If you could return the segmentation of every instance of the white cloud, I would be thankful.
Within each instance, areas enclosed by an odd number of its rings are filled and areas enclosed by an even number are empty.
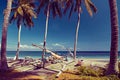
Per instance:
[[[27,49],[35,49],[35,47],[29,45],[23,44],[25,45],[20,45],[20,48]]]
[[[65,46],[57,43],[51,45],[55,47],[60,47],[64,49],[65,49]]]
[[[53,50],[55,49],[51,47],[47,47],[48,50]]]
[[[42,41],[40,44],[41,45],[43,45]]]
[[[67,49],[73,50],[75,49],[71,47]]]
[[[0,50],[1,48],[1,43],[0,45]]]

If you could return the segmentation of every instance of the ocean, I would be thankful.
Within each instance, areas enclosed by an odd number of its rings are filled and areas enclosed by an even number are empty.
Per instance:
[[[85,58],[90,59],[88,58],[93,59],[109,59],[109,51],[77,51],[77,55],[76,53],[77,58]],[[42,54],[42,51],[20,51],[19,56],[19,58],[23,58],[22,59],[26,57],[27,56],[29,56],[33,58],[41,58]],[[64,56],[68,56],[69,58],[69,52],[67,51],[53,51],[59,55]],[[9,58],[13,58],[15,56],[16,52],[17,51],[7,51],[7,57]],[[51,53],[46,53],[46,56],[49,56],[50,54]],[[120,51],[119,53],[119,59],[120,57]]]

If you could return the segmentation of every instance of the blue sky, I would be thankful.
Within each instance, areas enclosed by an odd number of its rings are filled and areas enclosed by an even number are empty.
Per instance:
[[[79,32],[78,43],[78,47],[77,47],[79,51],[109,51],[110,49],[110,39],[111,35],[110,24],[110,18],[109,9],[108,0],[92,0],[96,6],[98,10],[97,14],[94,14],[91,18],[84,7],[81,16],[81,20]],[[77,19],[77,15],[75,14],[73,14],[70,20],[68,20],[68,16],[67,14],[61,18],[55,17],[57,18],[53,19],[52,16],[50,16],[49,21],[48,31],[47,42],[47,48],[51,49],[52,50],[67,50],[64,48],[69,48],[72,50],[74,45],[75,29],[76,29]],[[40,50],[36,48],[31,46],[32,43],[39,45],[42,45],[44,37],[45,23],[46,18],[42,12],[41,12],[38,18],[34,20],[34,24],[35,23],[33,28],[29,29],[26,27],[22,26],[21,37],[21,46],[20,50]],[[16,23],[12,23],[14,24],[9,24],[8,31],[7,50],[16,50],[17,44],[17,32],[18,30],[16,26]],[[3,9],[6,7],[5,0],[2,0],[0,3],[0,25],[0,35],[2,32],[3,14]],[[119,19],[120,17],[120,1],[118,0],[118,9]],[[119,51],[120,49],[120,42],[119,43]],[[0,41],[1,39],[1,34],[0,36]],[[120,24],[120,19],[119,22]],[[120,38],[118,39],[120,40]],[[120,28],[120,25],[119,26]]]

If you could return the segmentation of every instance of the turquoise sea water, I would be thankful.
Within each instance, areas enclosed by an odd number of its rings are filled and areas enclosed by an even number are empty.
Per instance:
[[[95,58],[100,59],[109,59],[109,52],[107,51],[77,51],[77,57],[80,58],[88,58],[97,59]],[[43,51],[20,51],[19,57],[22,58],[26,57],[24,56],[29,56],[33,58],[41,58],[42,52]],[[7,51],[7,57],[9,58],[13,58],[15,56],[16,52],[17,51]],[[69,58],[69,52],[67,51],[55,51],[56,53],[60,55],[65,56],[67,55]],[[49,56],[50,54],[51,53],[46,53],[46,56]],[[119,58],[120,56],[120,51],[119,53]]]

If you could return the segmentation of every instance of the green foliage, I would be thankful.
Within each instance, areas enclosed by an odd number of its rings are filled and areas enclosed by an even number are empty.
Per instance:
[[[108,79],[111,80],[120,80],[116,75],[111,75],[107,76]]]
[[[100,80],[100,78],[98,77],[87,76],[83,76],[79,79],[82,80]]]
[[[101,68],[95,68],[94,66],[94,68],[82,66],[78,67],[78,69],[76,73],[74,73],[78,75],[89,76],[96,76],[94,77],[102,76],[103,75],[103,71],[105,71]]]
[[[60,79],[60,80],[74,80],[75,79],[75,80],[120,80],[120,79],[116,76],[115,75],[104,76],[104,77],[93,77],[93,76],[80,76],[76,78],[76,76],[73,75],[70,75],[69,77],[68,76],[62,76],[62,79]],[[57,80],[57,79],[56,79]],[[59,80],[59,79],[58,79]]]
[[[32,18],[37,18],[37,15],[35,11],[35,2],[32,0],[16,0],[18,1],[15,0],[13,6],[12,11],[11,9],[12,13],[12,17],[11,15],[9,22],[11,23],[15,21],[16,21],[18,29],[19,27],[22,23],[26,26],[30,28],[34,26],[34,24]]]
[[[100,80],[100,78],[88,76],[81,76],[83,77],[79,77],[79,79],[75,79],[77,78],[71,79],[67,77],[65,77],[61,80],[74,80],[74,79],[76,80]]]
[[[62,73],[58,79],[54,79],[57,80],[120,80],[120,78],[117,78],[119,77],[115,75],[111,75],[105,76],[105,74],[104,76],[105,68],[98,67],[96,66],[91,66],[93,67],[89,66],[79,66],[81,67],[77,67],[76,70],[73,71],[68,69]],[[120,65],[119,63],[119,67],[120,69]]]
[[[108,76],[100,77],[99,80],[120,80],[116,75],[110,75]]]
[[[54,79],[57,80],[120,80],[117,76],[113,75],[101,77],[97,77],[89,76],[82,76],[76,77],[78,76],[71,75],[67,74],[69,75],[63,74],[65,75],[58,79]]]

